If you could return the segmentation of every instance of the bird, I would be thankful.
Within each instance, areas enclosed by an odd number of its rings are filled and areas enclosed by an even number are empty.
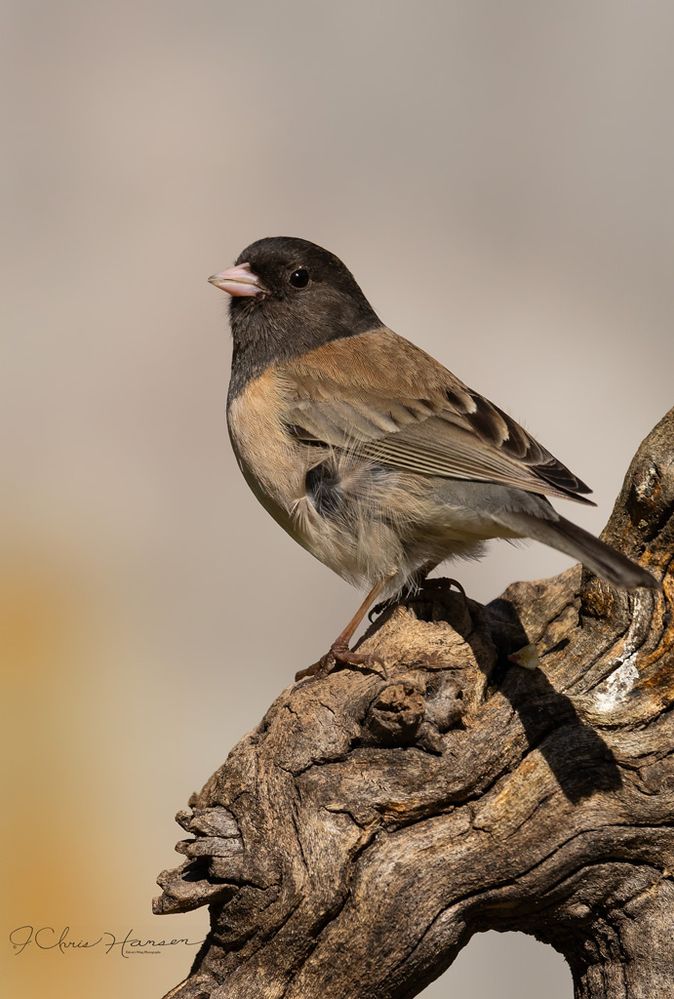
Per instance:
[[[259,239],[243,249],[232,266],[208,278],[210,283],[228,294],[233,351],[226,411],[230,440],[240,470],[257,499],[280,526],[305,549],[349,583],[367,590],[367,597],[321,659],[308,672],[366,663],[368,658],[349,648],[354,634],[372,603],[414,591],[431,571],[449,558],[480,556],[488,539],[533,539],[576,559],[598,576],[619,588],[660,587],[649,572],[557,512],[548,498],[588,503],[590,488],[503,410],[469,387],[420,347],[391,330],[381,321],[346,265],[335,254],[303,238],[278,236]]]

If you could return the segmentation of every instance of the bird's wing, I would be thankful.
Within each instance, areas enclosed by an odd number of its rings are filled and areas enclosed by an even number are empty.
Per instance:
[[[330,342],[277,368],[285,387],[286,404],[284,418],[290,432],[305,442],[354,450],[369,459],[424,475],[484,481],[511,486],[530,492],[570,498],[590,504],[581,494],[592,491],[506,413],[466,386],[427,353],[389,330],[383,329]]]

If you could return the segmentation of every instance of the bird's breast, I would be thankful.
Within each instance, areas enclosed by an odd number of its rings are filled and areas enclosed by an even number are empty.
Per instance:
[[[273,369],[269,369],[248,384],[229,404],[227,414],[228,427],[233,450],[245,479],[257,498],[278,523],[298,540],[292,514],[293,507],[305,494],[305,482],[308,464],[305,449],[288,432],[284,419],[286,390],[282,379]]]

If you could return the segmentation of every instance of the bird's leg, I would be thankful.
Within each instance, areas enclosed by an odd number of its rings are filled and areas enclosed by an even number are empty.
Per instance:
[[[329,652],[311,666],[298,672],[295,677],[296,680],[319,673],[329,673],[338,665],[352,666],[381,673],[383,669],[382,664],[373,656],[353,651],[348,647],[353,635],[362,621],[369,607],[385,586],[387,579],[383,579],[376,583],[359,607],[355,614],[330,647]]]

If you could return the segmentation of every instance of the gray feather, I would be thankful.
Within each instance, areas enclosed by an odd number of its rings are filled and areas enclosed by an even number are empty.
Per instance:
[[[510,513],[503,518],[511,526],[519,530],[523,535],[543,543],[564,553],[579,561],[598,576],[617,586],[626,588],[645,587],[657,589],[661,586],[650,573],[613,548],[580,527],[560,516],[555,520],[541,519],[526,513]]]

